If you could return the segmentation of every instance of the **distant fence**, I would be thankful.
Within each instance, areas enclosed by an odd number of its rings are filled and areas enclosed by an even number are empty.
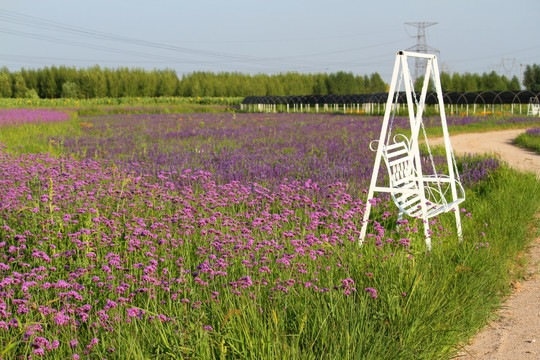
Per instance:
[[[278,96],[250,96],[243,99],[240,109],[252,112],[334,112],[369,114],[384,114],[388,93],[384,92],[372,94],[328,95]],[[486,91],[484,92],[469,92],[465,93],[455,92],[449,92],[443,93],[445,109],[449,115],[510,114],[527,114],[531,103],[537,103],[540,98],[540,92],[524,91]],[[427,94],[426,105],[434,105],[431,111],[438,112],[438,103],[435,92]],[[399,94],[397,111],[406,111],[405,91]]]

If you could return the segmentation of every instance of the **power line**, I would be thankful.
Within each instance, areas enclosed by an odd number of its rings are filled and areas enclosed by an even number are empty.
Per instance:
[[[176,46],[119,35],[66,24],[37,17],[6,10],[0,9],[0,19],[5,23],[9,23],[61,33],[61,37],[47,36],[46,32],[38,33],[7,29],[0,29],[0,32],[23,37],[66,45],[87,48],[106,52],[139,57],[174,64],[216,65],[226,67],[233,68],[232,62],[243,63],[243,66],[264,67],[268,70],[277,71],[286,64],[307,71],[336,66],[332,62],[324,61],[318,61],[311,58],[316,56],[335,55],[359,51],[388,44],[384,43],[340,50],[331,50],[309,54],[272,57],[257,57]],[[116,47],[110,47],[103,45],[103,41],[110,41],[127,45],[170,51],[174,53],[181,53],[183,57],[161,55],[154,53],[129,50]],[[66,35],[70,35],[89,39],[100,40],[99,44],[92,44],[85,42],[69,40]],[[388,43],[393,43],[401,40],[394,40]],[[297,61],[303,57],[301,64]]]

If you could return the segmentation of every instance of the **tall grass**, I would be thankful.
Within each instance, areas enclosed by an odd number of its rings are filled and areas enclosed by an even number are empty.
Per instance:
[[[270,190],[262,180],[258,183],[235,181],[220,183],[209,172],[184,170],[176,174],[183,179],[182,187],[164,172],[157,176],[132,172],[110,162],[90,159],[78,161],[61,156],[0,153],[0,250],[0,358],[11,359],[40,357],[51,359],[87,358],[128,359],[449,359],[466,340],[486,323],[520,272],[518,257],[535,235],[530,231],[540,204],[540,180],[503,167],[469,184],[463,215],[464,243],[459,243],[455,234],[452,213],[433,220],[433,250],[427,252],[415,218],[397,228],[397,215],[394,205],[383,200],[375,207],[372,218],[381,223],[369,231],[367,244],[357,244],[365,200],[362,191],[353,192],[340,182],[319,185],[309,181],[284,180]],[[74,119],[69,131],[87,129],[85,119]],[[63,129],[44,127],[47,136]],[[16,139],[25,139],[25,132],[13,133]]]
[[[534,127],[529,129],[528,129],[523,133],[518,136],[514,141],[516,145],[535,152],[540,155],[540,127]]]

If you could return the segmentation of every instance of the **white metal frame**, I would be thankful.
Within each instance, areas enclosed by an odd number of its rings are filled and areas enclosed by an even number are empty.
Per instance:
[[[531,97],[528,106],[528,115],[531,116],[538,116],[540,113],[540,103],[538,98],[536,97]]]
[[[456,179],[457,171],[447,126],[443,97],[437,60],[435,55],[402,51],[398,51],[396,58],[381,131],[378,143],[374,166],[369,189],[360,237],[360,245],[364,241],[371,209],[371,201],[374,197],[374,193],[390,193],[399,209],[399,219],[404,215],[415,216],[423,220],[425,240],[428,250],[431,249],[431,239],[428,218],[449,211],[454,211],[458,237],[462,241],[462,235],[459,205],[465,198],[465,194],[460,182]],[[431,78],[437,94],[449,175],[441,175],[423,176],[422,170],[418,139],[421,125],[423,129],[422,119],[428,87]],[[397,82],[401,74],[404,83],[411,131],[410,141],[400,141],[394,137],[391,145],[389,127],[392,128],[391,118],[395,104],[393,104],[395,93],[401,91]],[[413,100],[414,90],[407,60],[409,58],[423,58],[427,60],[426,71],[419,101]],[[442,203],[431,203],[426,194],[441,189],[441,184],[451,189],[451,201]],[[381,165],[381,159],[385,162],[389,172],[390,182],[389,186],[377,186],[377,180]],[[403,186],[399,183],[402,179],[393,179],[392,166],[399,166],[400,177],[411,181],[412,186]],[[419,199],[414,205],[416,210],[410,211],[411,203],[417,200],[407,200],[414,198]],[[392,158],[391,151],[397,151],[400,157]]]

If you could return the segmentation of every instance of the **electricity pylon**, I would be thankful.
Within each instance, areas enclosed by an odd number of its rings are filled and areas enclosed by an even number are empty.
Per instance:
[[[426,41],[425,28],[431,26],[436,25],[438,22],[406,22],[403,24],[407,25],[412,26],[417,28],[417,32],[416,36],[408,34],[412,37],[416,37],[417,41],[416,45],[415,45],[405,50],[412,51],[425,54],[430,53],[439,53],[439,50],[427,45]],[[426,60],[421,58],[416,58],[415,61],[414,79],[416,80],[419,76],[425,74]]]

